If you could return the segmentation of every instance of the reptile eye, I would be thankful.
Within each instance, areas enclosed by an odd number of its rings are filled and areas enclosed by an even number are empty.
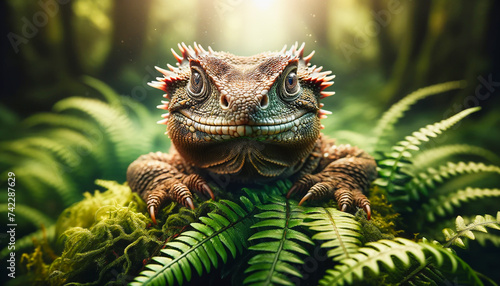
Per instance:
[[[194,67],[191,67],[191,76],[188,88],[189,93],[193,98],[198,99],[203,99],[205,95],[209,94],[207,93],[206,80],[204,75],[200,68],[196,66],[192,66]]]
[[[298,81],[298,78],[296,73],[297,69],[296,67],[292,67],[288,69],[287,73],[285,73],[283,84],[283,93],[282,91],[283,96],[282,96],[284,100],[289,101],[296,99],[296,96],[299,94],[300,88]]]

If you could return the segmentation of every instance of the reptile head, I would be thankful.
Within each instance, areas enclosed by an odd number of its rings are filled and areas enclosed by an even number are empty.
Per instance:
[[[194,48],[183,44],[179,45],[181,56],[172,51],[178,62],[176,67],[168,65],[169,71],[156,67],[164,76],[149,84],[166,92],[164,96],[170,101],[163,101],[159,108],[168,110],[159,123],[168,124],[167,133],[180,154],[193,165],[219,174],[256,173],[266,177],[275,177],[300,167],[313,148],[320,134],[320,118],[325,117],[328,112],[321,110],[320,99],[334,93],[322,91],[332,83],[333,76],[328,76],[331,72],[322,72],[322,67],[311,66],[310,61],[314,52],[304,57],[304,46],[293,45],[288,51],[285,46],[280,52],[268,52],[248,57],[237,56],[224,52],[215,52],[209,47],[208,51],[195,43]]]

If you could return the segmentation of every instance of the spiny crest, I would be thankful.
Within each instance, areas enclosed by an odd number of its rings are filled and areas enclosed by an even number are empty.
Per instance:
[[[304,57],[304,53],[305,43],[303,43],[299,46],[297,42],[286,52],[286,44],[280,52],[281,53],[285,53],[297,57],[302,64],[307,68],[307,76],[303,79],[311,83],[320,85],[321,93],[320,91],[321,99],[335,94],[335,92],[324,91],[326,88],[331,86],[335,82],[331,81],[335,78],[335,75],[329,75],[333,72],[329,71],[322,71],[323,67],[322,66],[318,67],[315,65],[310,67],[310,61],[314,55],[315,51],[313,51],[308,55]]]
[[[177,68],[167,63],[168,70],[155,66],[155,67],[164,77],[157,77],[155,81],[147,83],[152,87],[165,91],[164,98],[169,98],[168,87],[171,83],[182,79],[181,71],[182,67],[188,64],[191,59],[196,59],[201,56],[215,54],[214,50],[209,45],[208,51],[194,41],[193,47],[184,43],[177,44],[181,55],[176,53],[174,49],[170,49],[177,61]],[[278,53],[286,55],[293,59],[298,59],[300,64],[304,66],[304,70],[302,73],[302,79],[308,82],[312,85],[319,85],[320,89],[320,99],[336,94],[335,92],[323,91],[328,87],[333,86],[335,75],[330,75],[332,71],[322,71],[323,67],[315,65],[311,66],[310,61],[316,51],[312,51],[309,55],[304,56],[305,46],[305,42],[300,45],[296,42],[287,51],[287,44]],[[318,116],[323,120],[327,115],[332,113],[321,109]],[[168,101],[162,101],[162,105],[157,106],[158,109],[168,110]],[[167,124],[168,120],[168,113],[162,115],[163,119],[157,122],[160,124]]]

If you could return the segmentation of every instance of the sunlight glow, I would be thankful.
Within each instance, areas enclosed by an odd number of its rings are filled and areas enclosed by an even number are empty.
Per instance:
[[[253,4],[258,8],[263,10],[267,9],[272,6],[274,1],[272,0],[252,0]]]

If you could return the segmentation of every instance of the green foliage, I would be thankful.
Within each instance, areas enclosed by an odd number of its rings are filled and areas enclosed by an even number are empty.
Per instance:
[[[431,198],[428,203],[422,206],[423,211],[426,215],[428,221],[433,223],[436,219],[436,216],[444,216],[453,213],[454,209],[460,207],[464,203],[472,201],[470,200],[475,200],[491,198],[500,198],[500,189],[491,189],[473,188],[469,187],[463,190],[459,190],[443,195],[439,196],[437,199]]]
[[[413,163],[413,169],[420,170],[430,166],[435,165],[444,160],[450,157],[455,156],[464,155],[475,156],[492,163],[499,165],[500,163],[500,158],[494,153],[488,150],[481,147],[468,145],[469,144],[454,144],[450,145],[439,146],[431,149],[421,151],[414,156]]]
[[[304,223],[304,224],[317,233],[312,236],[312,239],[322,241],[321,248],[328,248],[327,256],[337,261],[348,258],[350,258],[350,254],[356,253],[362,244],[363,237],[362,236],[361,225],[354,218],[351,214],[343,212],[333,208],[321,208],[311,208],[307,210],[307,219],[311,221]]]
[[[383,154],[383,159],[378,160],[379,170],[379,178],[375,183],[380,186],[385,188],[391,195],[395,199],[399,199],[408,200],[410,196],[406,191],[405,184],[410,176],[401,170],[411,165],[412,151],[418,151],[420,146],[423,142],[427,142],[431,138],[436,137],[444,131],[448,129],[468,115],[479,110],[479,108],[471,108],[462,111],[455,115],[441,121],[422,128],[405,137],[405,140],[399,142],[392,148],[391,152],[387,152]],[[403,193],[400,195],[397,193]]]
[[[408,95],[398,102],[390,107],[382,116],[378,121],[376,126],[373,131],[373,134],[375,142],[375,148],[379,148],[384,138],[391,134],[398,120],[402,118],[405,112],[409,110],[411,106],[418,102],[418,101],[430,96],[446,92],[455,89],[463,88],[465,85],[465,81],[451,81],[422,88]]]
[[[54,284],[78,281],[83,282],[91,282],[95,284],[100,284],[106,281],[105,285],[119,285],[121,279],[125,278],[134,270],[142,265],[143,255],[151,255],[156,247],[162,244],[155,234],[156,230],[148,230],[146,226],[149,221],[143,214],[134,212],[134,206],[130,205],[126,207],[118,206],[107,206],[99,210],[97,214],[104,217],[89,228],[73,227],[64,232],[65,247],[62,255],[51,264],[50,269],[51,274],[48,280]],[[99,273],[97,280],[93,280],[95,271]]]
[[[464,241],[463,243],[462,237],[465,237],[474,241],[475,237],[473,231],[478,231],[488,233],[487,227],[495,229],[500,231],[500,211],[499,211],[496,218],[490,215],[481,216],[477,215],[473,221],[469,224],[466,224],[465,220],[460,215],[456,219],[456,232],[449,228],[443,229],[443,233],[447,242],[446,247],[448,247],[451,245],[455,245],[464,248],[466,247]]]
[[[156,256],[151,259],[155,262],[150,263],[145,267],[149,270],[143,270],[131,285],[140,285],[144,284],[151,285],[173,285],[175,279],[181,286],[184,280],[191,281],[192,266],[201,277],[204,269],[208,272],[218,267],[219,256],[224,264],[228,261],[227,249],[231,254],[233,258],[247,248],[247,240],[250,234],[249,230],[252,220],[253,205],[247,201],[245,210],[235,203],[230,201],[214,202],[217,212],[210,212],[207,217],[199,217],[200,222],[195,222],[190,224],[191,229],[184,232],[179,236],[165,245],[161,252],[162,256]]]
[[[384,283],[389,284],[393,283],[399,285],[404,282],[416,279],[422,279],[414,277],[420,272],[413,270],[423,266],[427,266],[431,261],[438,267],[460,276],[464,277],[464,281],[468,281],[477,285],[483,285],[471,267],[457,256],[443,248],[437,245],[424,242],[417,243],[403,238],[397,238],[393,240],[382,240],[368,243],[350,258],[344,260],[332,270],[328,270],[326,276],[320,281],[320,285],[349,285],[359,283],[369,272],[373,275],[381,275],[383,270],[392,274],[386,277]],[[425,282],[436,284],[442,281],[435,281],[432,276],[427,278]]]
[[[308,252],[302,244],[307,244],[314,245],[311,239],[300,230],[299,226],[303,225],[303,221],[306,216],[303,208],[299,207],[295,201],[283,200],[283,197],[272,199],[268,204],[256,206],[259,211],[255,216],[261,220],[253,225],[251,229],[257,229],[257,232],[250,237],[248,241],[257,241],[257,244],[250,246],[251,253],[251,257],[247,264],[251,265],[245,270],[246,276],[243,283],[253,285],[294,285],[289,276],[302,277],[301,273],[292,265],[297,264],[303,264],[302,256],[309,256]]]
[[[140,103],[125,100],[101,81],[85,76],[82,81],[100,94],[105,101],[81,97],[69,97],[58,102],[54,107],[53,112],[32,115],[12,128],[16,130],[16,136],[0,141],[0,174],[14,172],[19,179],[16,187],[24,194],[16,197],[17,210],[20,217],[30,219],[34,224],[23,223],[23,230],[18,235],[34,232],[43,222],[46,227],[52,224],[63,209],[81,200],[83,191],[92,187],[92,182],[97,178],[124,181],[127,166],[140,155],[153,150],[156,136],[162,132],[153,124],[156,120]],[[133,120],[140,117],[145,128],[138,125]],[[30,210],[31,215],[36,211],[44,215],[29,216],[26,210]],[[2,174],[1,180],[6,180],[7,176]]]

